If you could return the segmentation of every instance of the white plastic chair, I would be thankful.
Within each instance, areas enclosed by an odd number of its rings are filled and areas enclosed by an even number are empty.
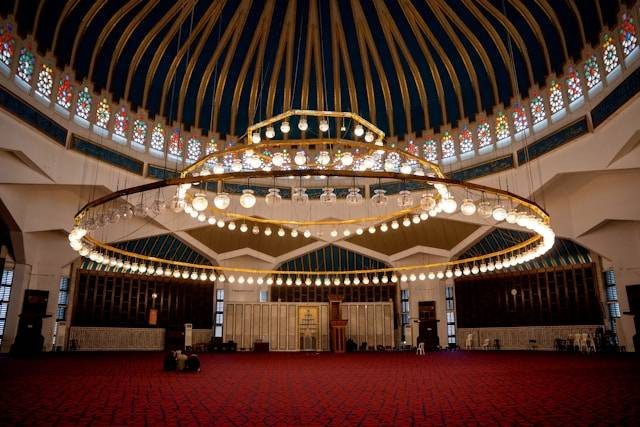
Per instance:
[[[422,343],[419,343],[416,350],[416,354],[419,355],[425,355],[424,344],[424,342],[420,342]]]
[[[490,339],[489,338],[485,338],[481,346],[482,349],[485,350],[485,351],[489,349],[490,341]]]
[[[469,333],[466,338],[465,344],[465,348],[467,349],[471,349],[473,342],[473,334],[471,333]]]

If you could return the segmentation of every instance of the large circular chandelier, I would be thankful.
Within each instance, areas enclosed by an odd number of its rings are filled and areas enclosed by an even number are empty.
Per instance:
[[[250,127],[236,146],[210,153],[183,170],[178,177],[117,191],[88,203],[76,214],[69,238],[71,247],[82,256],[116,270],[131,273],[207,281],[287,285],[350,285],[447,278],[481,274],[522,264],[542,255],[553,246],[555,238],[548,214],[534,202],[504,190],[446,178],[438,166],[423,159],[420,153],[400,150],[387,143],[384,132],[354,113],[304,110],[291,110]],[[329,271],[275,270],[187,263],[123,250],[97,238],[95,231],[131,217],[152,217],[165,213],[183,216],[182,220],[275,239],[287,236],[298,239],[317,237],[334,240],[365,234],[375,238],[383,238],[399,229],[413,226],[434,217],[474,216],[490,225],[505,223],[511,228],[519,228],[533,235],[505,249],[471,258],[387,268]],[[159,197],[169,191],[170,197]]]

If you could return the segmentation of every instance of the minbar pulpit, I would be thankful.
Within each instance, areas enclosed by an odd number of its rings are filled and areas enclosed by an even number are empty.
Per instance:
[[[341,353],[345,352],[346,344],[346,325],[348,320],[342,320],[340,306],[342,299],[340,296],[329,296],[330,312],[330,325],[331,347],[332,351],[336,353]]]

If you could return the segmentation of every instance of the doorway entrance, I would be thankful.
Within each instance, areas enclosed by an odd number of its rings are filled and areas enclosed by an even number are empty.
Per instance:
[[[439,345],[439,340],[437,328],[437,321],[436,316],[435,301],[420,301],[418,306],[419,310],[419,333],[417,341],[418,343],[423,342],[425,343],[425,350],[430,351],[436,351]]]

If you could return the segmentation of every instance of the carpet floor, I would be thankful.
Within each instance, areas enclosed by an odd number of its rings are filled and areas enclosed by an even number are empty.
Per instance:
[[[13,359],[0,356],[0,425],[275,425],[370,426],[385,425],[638,425],[640,418],[640,359],[629,355],[587,355],[537,352],[444,352],[419,356],[409,353],[333,354],[273,353],[201,354],[202,373],[163,372],[161,353],[101,353],[51,354],[32,359]]]

